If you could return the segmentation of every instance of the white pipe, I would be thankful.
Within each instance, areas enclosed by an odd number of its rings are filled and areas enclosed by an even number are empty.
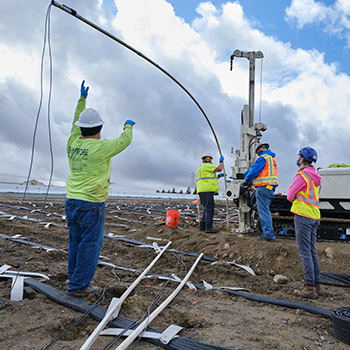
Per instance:
[[[133,333],[128,336],[115,350],[124,350],[128,348],[128,347],[137,337],[153,320],[157,316],[175,297],[186,283],[190,276],[204,254],[202,252],[198,257],[193,265],[185,277],[179,285],[167,299],[152,313],[135,329]]]
[[[155,258],[136,280],[129,287],[118,300],[115,305],[109,309],[106,313],[104,317],[99,324],[80,349],[81,350],[88,350],[99,335],[100,333],[112,317],[115,311],[120,307],[123,302],[129,295],[136,286],[142,279],[145,275],[154,265],[169,246],[173,242],[169,241],[167,245],[163,248]]]

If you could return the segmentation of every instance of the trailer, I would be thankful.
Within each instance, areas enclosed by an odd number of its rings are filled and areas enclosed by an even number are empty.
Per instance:
[[[248,170],[256,160],[255,147],[260,141],[262,134],[269,127],[262,123],[254,123],[254,97],[255,75],[255,61],[264,57],[262,51],[253,51],[245,52],[236,49],[231,56],[231,71],[234,58],[246,58],[249,62],[249,105],[244,105],[241,115],[240,138],[240,148],[235,150],[236,159],[232,168],[232,174],[223,194],[224,198],[232,200],[238,206],[239,218],[238,226],[233,228],[232,231],[243,233],[250,233],[258,231],[260,226],[255,203],[254,187],[247,185],[244,181],[244,172]],[[350,167],[317,169],[322,177],[320,196],[321,223],[318,230],[318,239],[350,241]],[[274,198],[270,207],[276,236],[291,237],[295,236],[293,220],[295,216],[290,212],[291,204],[287,199],[286,194],[275,194]]]
[[[318,171],[322,178],[320,193],[320,202],[319,206],[321,213],[321,219],[317,234],[319,240],[339,240],[350,241],[350,167],[332,168],[319,169]],[[279,194],[275,196],[270,208],[272,214],[276,235],[283,235],[287,237],[294,237],[295,235],[293,224],[293,213],[290,212],[291,204],[287,199],[286,194]]]

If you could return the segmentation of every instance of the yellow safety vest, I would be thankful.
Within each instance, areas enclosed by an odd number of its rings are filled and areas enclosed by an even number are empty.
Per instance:
[[[265,158],[266,162],[264,167],[257,177],[253,179],[253,185],[256,186],[264,186],[271,185],[269,186],[278,185],[278,180],[277,163],[276,159],[270,155],[266,154],[260,156],[264,158]]]
[[[298,191],[296,198],[293,202],[291,209],[291,213],[292,212],[298,215],[307,217],[316,220],[320,219],[319,200],[319,186],[316,186],[313,180],[309,174],[304,171],[299,171],[296,176],[301,175],[306,182],[307,186],[306,191]]]
[[[219,184],[217,176],[215,176],[214,170],[215,170],[217,166],[211,163],[202,163],[198,169],[197,172],[197,178],[196,183],[197,193],[204,192],[213,192],[215,193],[219,191]]]

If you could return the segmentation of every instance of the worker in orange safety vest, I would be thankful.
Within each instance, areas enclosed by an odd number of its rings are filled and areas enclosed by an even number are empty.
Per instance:
[[[250,183],[252,182],[256,190],[257,211],[259,215],[261,229],[263,235],[258,237],[258,240],[273,242],[275,238],[270,210],[270,206],[273,199],[275,190],[278,185],[278,179],[277,162],[275,158],[275,153],[272,152],[268,143],[259,143],[257,146],[255,151],[258,156],[258,158],[249,170],[244,173],[245,177],[245,182]]]

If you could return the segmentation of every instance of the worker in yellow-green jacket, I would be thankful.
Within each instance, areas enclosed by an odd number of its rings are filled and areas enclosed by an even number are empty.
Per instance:
[[[215,204],[214,201],[214,196],[219,190],[219,185],[218,178],[222,177],[224,174],[215,175],[216,172],[221,172],[223,169],[223,164],[224,158],[221,154],[219,166],[212,164],[213,157],[210,153],[206,153],[206,154],[202,156],[202,163],[199,167],[197,171],[196,190],[199,196],[201,205],[204,207],[204,211],[200,220],[200,226],[199,230],[208,233],[217,233],[221,229],[212,227],[213,223],[214,209]]]
[[[66,198],[65,208],[69,232],[68,261],[68,293],[74,295],[98,293],[99,289],[91,284],[96,269],[103,240],[105,217],[105,202],[108,196],[110,183],[111,163],[111,158],[124,150],[131,142],[134,122],[128,119],[125,123],[122,134],[116,139],[101,139],[101,130],[104,123],[97,111],[91,108],[85,109],[89,87],[84,87],[84,80],[81,85],[81,95],[76,108],[70,136],[67,145],[67,150],[70,172],[66,184]]]

